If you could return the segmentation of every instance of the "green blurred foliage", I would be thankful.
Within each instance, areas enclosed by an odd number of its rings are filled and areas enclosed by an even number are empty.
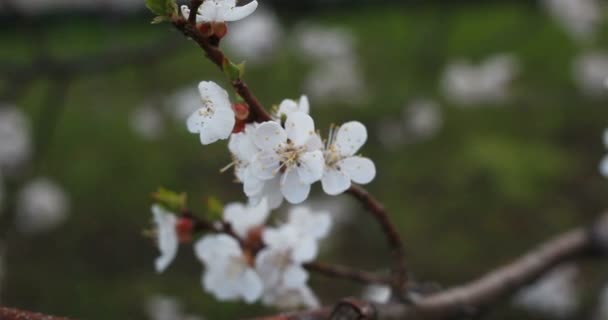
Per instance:
[[[312,100],[312,112],[320,128],[354,118],[367,124],[371,138],[362,152],[375,160],[379,175],[368,188],[387,204],[407,244],[409,266],[419,280],[436,281],[446,286],[464,282],[506,261],[554,233],[591,220],[608,205],[605,195],[607,183],[598,173],[597,166],[605,152],[600,137],[608,121],[605,99],[587,99],[578,92],[571,77],[572,58],[582,51],[551,18],[537,9],[522,3],[482,5],[369,6],[317,14],[306,18],[328,26],[341,26],[353,30],[371,98],[358,108],[343,104],[322,105]],[[144,319],[144,298],[157,293],[178,297],[190,311],[215,319],[227,319],[273,312],[256,305],[217,302],[200,288],[201,266],[188,246],[183,246],[175,263],[163,275],[155,275],[152,262],[157,253],[151,241],[141,236],[141,230],[150,226],[150,194],[160,186],[188,192],[190,206],[202,213],[206,207],[205,197],[213,195],[225,202],[246,200],[230,174],[218,174],[219,169],[231,161],[224,142],[202,147],[197,137],[186,132],[185,126],[166,118],[166,135],[154,142],[142,140],[129,128],[129,113],[144,102],[159,102],[166,95],[202,80],[212,80],[228,87],[221,72],[208,62],[194,43],[184,40],[162,62],[73,78],[64,103],[56,107],[59,114],[52,136],[46,140],[44,156],[33,164],[32,174],[51,176],[68,189],[73,203],[69,222],[54,232],[33,237],[10,233],[7,239],[7,277],[3,285],[3,304],[88,319]],[[171,34],[182,37],[167,24],[150,26],[149,16],[115,21],[70,16],[37,22],[44,27],[44,42],[55,57],[68,58],[95,53],[114,47],[147,45]],[[523,66],[515,85],[515,101],[498,107],[458,108],[442,97],[438,82],[445,65],[456,56],[478,59],[503,51],[515,53]],[[423,95],[440,101],[444,119],[443,129],[431,140],[389,151],[382,147],[374,134],[383,117],[399,117],[406,102]],[[343,228],[321,259],[373,269],[386,268],[389,257],[379,230],[362,210],[356,210],[357,218]],[[282,99],[299,97],[307,66],[287,44],[271,64],[247,65],[246,80],[266,105],[278,104]],[[12,26],[0,29],[0,60],[26,64],[36,56],[35,33]],[[39,77],[16,103],[27,111],[36,126],[44,122],[53,79]],[[361,289],[339,279],[335,283],[314,275],[312,285],[327,304]],[[586,266],[585,287],[594,293],[608,276],[599,272],[605,265]],[[505,303],[489,319],[521,319],[525,316]],[[295,23],[292,15],[282,16],[287,29]],[[597,46],[606,44],[606,32],[602,32]],[[584,305],[591,306],[596,296],[589,294]],[[324,197],[316,185],[314,194]],[[580,316],[589,315],[587,307]]]

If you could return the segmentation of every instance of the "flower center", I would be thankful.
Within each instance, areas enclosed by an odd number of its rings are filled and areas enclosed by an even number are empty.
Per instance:
[[[297,146],[292,143],[289,139],[284,146],[280,147],[278,151],[280,166],[280,171],[283,172],[289,169],[299,165],[301,155],[305,152],[306,148],[305,146]]]

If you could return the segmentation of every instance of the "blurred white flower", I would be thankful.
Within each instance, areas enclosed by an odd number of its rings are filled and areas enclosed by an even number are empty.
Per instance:
[[[151,106],[142,106],[133,110],[130,116],[129,120],[131,127],[137,135],[147,140],[155,140],[161,136],[164,130],[163,117],[159,110]]]
[[[345,192],[351,185],[351,180],[356,183],[361,184],[366,184],[372,181],[376,174],[376,169],[374,164],[370,159],[355,155],[367,140],[367,131],[365,127],[362,123],[355,121],[350,121],[330,131],[327,141],[327,145],[324,151],[325,167],[321,181],[323,189],[328,195],[335,195]]]
[[[604,52],[587,52],[576,57],[573,63],[573,72],[574,78],[580,90],[589,97],[605,96],[608,89],[604,86],[608,77],[608,54]]]
[[[32,150],[30,127],[29,121],[25,114],[19,109],[13,106],[5,105],[0,105],[0,171],[6,175],[10,175],[21,166],[29,159]]]
[[[289,99],[284,99],[279,105],[276,115],[277,118],[280,119],[284,116],[286,117],[295,112],[300,112],[304,113],[309,114],[310,110],[310,106],[309,101],[306,95],[302,95],[297,102],[293,100]]]
[[[390,299],[391,295],[391,289],[389,286],[379,285],[370,285],[365,288],[362,296],[364,300],[376,303],[388,303]]]
[[[17,196],[17,205],[16,226],[19,231],[23,233],[31,234],[48,231],[60,225],[66,220],[69,208],[69,201],[68,196],[64,190],[54,182],[47,178],[38,178],[27,183],[19,192]]]
[[[172,213],[166,210],[158,204],[154,204],[151,209],[156,227],[157,232],[156,237],[157,244],[161,254],[155,261],[155,268],[158,273],[163,272],[174,259],[177,253],[179,244],[179,240],[177,232],[177,217]]]
[[[529,286],[524,288],[517,293],[513,300],[514,304],[518,305],[531,311],[563,319],[571,317],[578,307],[579,303],[578,298],[578,292],[575,282],[580,270],[574,265],[564,265],[557,268],[548,274],[539,279]]]
[[[221,139],[228,139],[233,130],[235,122],[235,115],[227,92],[214,82],[202,81],[198,86],[203,107],[192,113],[187,120],[187,127],[190,132],[199,134],[201,142],[204,146]]]
[[[240,238],[245,239],[247,238],[250,231],[257,227],[263,226],[270,213],[266,200],[264,199],[256,205],[237,203],[235,202],[226,204],[224,208],[223,215],[224,220],[229,223],[235,232]]]
[[[588,39],[593,37],[601,19],[601,8],[599,2],[596,0],[544,0],[543,3],[547,11],[562,23],[565,29],[576,38],[581,39]]]
[[[514,56],[506,54],[491,56],[485,60],[477,67],[469,62],[462,60],[455,61],[449,64],[444,72],[441,82],[442,87],[445,94],[450,100],[457,104],[463,105],[492,104],[503,102],[510,98],[510,93],[509,86],[519,70],[519,64],[517,60]]]
[[[354,35],[347,29],[339,28],[330,28],[306,23],[297,26],[293,37],[296,41],[297,52],[307,58],[322,61],[329,59],[341,59],[354,57],[355,39]]]
[[[405,132],[411,142],[427,139],[435,135],[441,128],[443,122],[441,110],[436,102],[424,99],[420,99],[413,102],[405,107],[403,111],[403,116]]]
[[[328,235],[332,223],[328,212],[313,212],[307,207],[295,207],[290,211],[287,223],[277,228],[268,228],[263,231],[263,240],[266,247],[258,253],[255,263],[258,272],[264,284],[265,289],[263,299],[263,303],[283,308],[291,308],[301,306],[313,308],[318,306],[318,301],[307,285],[309,275],[301,264],[312,261],[318,254],[318,241]]]
[[[198,316],[190,315],[186,315],[181,304],[174,298],[160,295],[156,295],[146,299],[145,308],[148,319],[153,320],[203,320],[204,318]]]
[[[324,164],[321,139],[316,132],[313,119],[307,114],[300,112],[294,112],[287,119],[285,123],[285,130],[279,123],[272,121],[264,122],[257,127],[253,138],[254,143],[263,151],[258,152],[251,163],[253,174],[260,180],[271,180],[281,177],[278,186],[278,190],[269,190],[269,192],[280,192],[288,202],[295,204],[303,202],[308,196],[312,183],[320,180],[323,174]]]
[[[599,167],[600,172],[603,176],[608,178],[608,155],[606,155],[601,161]],[[605,129],[603,135],[603,143],[605,148],[608,149],[608,129]]]
[[[250,2],[242,6],[237,6],[237,0],[205,0],[198,10],[196,20],[197,23],[204,22],[227,22],[240,20],[252,14],[256,9],[259,3],[255,0]],[[190,15],[190,10],[187,5],[182,5],[181,8],[182,15],[186,18]]]
[[[282,34],[282,28],[278,19],[275,14],[267,10],[259,10],[247,19],[235,23],[230,26],[230,35],[224,39],[224,44],[227,46],[228,50],[233,52],[238,56],[247,60],[247,63],[257,63],[266,61],[274,55],[278,47]]]
[[[209,235],[204,237],[195,244],[195,251],[196,255],[206,266],[202,281],[204,289],[213,294],[218,300],[225,301],[242,299],[248,303],[253,303],[262,296],[263,284],[261,278],[252,267],[253,263],[249,255],[245,254],[236,240],[228,235],[221,234],[219,235]]]
[[[364,103],[367,98],[368,94],[363,76],[356,59],[348,58],[338,58],[331,60],[327,60],[314,67],[312,72],[306,77],[303,89],[318,101],[326,103],[339,102],[349,103],[355,105]]]

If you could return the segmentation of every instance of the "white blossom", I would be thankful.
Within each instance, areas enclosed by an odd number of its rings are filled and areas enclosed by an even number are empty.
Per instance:
[[[177,232],[177,217],[172,213],[168,211],[158,204],[154,204],[151,209],[156,227],[156,241],[161,254],[155,261],[155,268],[158,273],[163,272],[176,257],[179,245],[179,238]]]
[[[578,292],[575,283],[579,270],[575,265],[565,265],[558,268],[534,282],[533,284],[524,288],[517,293],[514,299],[514,303],[531,311],[563,319],[571,317],[578,307]]]
[[[176,298],[159,295],[155,295],[146,299],[145,308],[148,319],[153,320],[202,320],[203,318],[193,315],[189,315],[185,314],[183,307]]]
[[[295,207],[289,213],[288,222],[280,227],[264,229],[263,240],[266,247],[256,256],[256,268],[264,284],[265,288],[263,299],[263,303],[283,308],[292,308],[300,306],[305,306],[311,308],[318,306],[318,301],[307,285],[309,275],[301,264],[312,261],[318,255],[318,240],[327,236],[331,227],[331,218],[327,212],[314,213],[307,207]]]
[[[254,143],[262,150],[257,153],[252,162],[253,174],[262,180],[270,180],[280,177],[278,187],[280,192],[288,202],[295,204],[300,203],[308,197],[311,184],[321,179],[324,165],[321,140],[315,131],[313,119],[307,114],[300,112],[295,112],[287,117],[284,129],[279,123],[272,121],[264,122],[257,127],[253,138]]]
[[[202,81],[198,86],[202,101],[203,107],[191,114],[187,121],[188,130],[193,133],[198,133],[202,144],[206,145],[221,139],[227,139],[233,131],[235,120],[235,115],[227,92],[223,89],[213,82]]]
[[[60,225],[66,220],[69,208],[69,201],[68,196],[62,188],[54,182],[47,178],[38,178],[27,183],[19,192],[17,196],[17,207],[16,226],[19,231],[30,234],[48,231]]]
[[[206,268],[202,278],[202,282],[204,289],[213,294],[218,300],[225,301],[242,299],[248,303],[252,303],[259,299],[263,291],[263,284],[261,279],[252,266],[253,263],[243,251],[235,239],[225,234],[218,235],[209,235],[204,237],[195,244],[195,252],[197,257],[205,264]]]
[[[608,74],[608,53],[596,51],[584,53],[575,58],[573,65],[573,76],[579,89],[587,96],[592,97],[605,96],[608,90],[605,85]]]
[[[309,100],[306,95],[302,95],[297,102],[293,100],[289,99],[285,99],[279,104],[278,109],[276,113],[276,118],[280,119],[288,116],[295,112],[300,112],[304,113],[309,114],[310,108]]]
[[[247,238],[249,231],[264,224],[270,212],[265,198],[256,205],[250,205],[252,204],[245,205],[241,203],[230,203],[225,205],[223,213],[224,220],[229,223],[235,232],[239,237],[244,239]]]
[[[572,34],[576,39],[588,39],[593,37],[601,21],[601,8],[599,2],[596,0],[544,0],[543,3],[548,12],[561,22],[566,30]]]
[[[141,137],[147,140],[156,140],[163,133],[164,129],[163,118],[161,113],[156,108],[146,105],[134,109],[130,116],[129,121],[132,129]]]
[[[231,135],[229,143],[229,149],[232,154],[233,162],[228,166],[234,166],[235,170],[235,174],[238,180],[243,183],[244,193],[248,196],[251,203],[255,204],[259,203],[262,199],[266,199],[271,210],[280,206],[283,200],[283,197],[279,190],[279,177],[274,179],[266,180],[260,179],[254,174],[251,162],[259,151],[261,151],[253,141],[253,137],[257,128],[255,124],[247,124],[242,132]]]
[[[391,289],[389,286],[381,285],[370,285],[365,288],[363,295],[363,299],[371,302],[378,303],[388,303],[390,299],[391,295]]]
[[[506,54],[491,56],[477,66],[465,60],[458,60],[449,64],[444,72],[442,80],[442,87],[447,97],[454,102],[461,105],[492,104],[504,102],[511,96],[509,86],[519,69],[517,60],[513,56]]]
[[[246,59],[248,63],[258,63],[266,61],[272,58],[277,49],[282,36],[282,29],[279,21],[275,14],[267,10],[259,10],[247,19],[235,23],[230,26],[230,35],[223,40],[229,50],[233,52],[238,56]]]
[[[13,106],[4,105],[0,105],[0,168],[6,176],[17,168],[23,165],[23,163],[29,159],[31,152],[32,146],[29,120],[21,110]]]
[[[256,10],[258,3],[256,0],[252,1],[245,5],[241,6],[237,6],[237,0],[205,0],[198,10],[196,18],[197,23],[206,22],[227,22],[240,20],[252,14]],[[187,5],[182,5],[181,8],[182,15],[186,18],[190,15],[190,10]]]
[[[351,181],[361,184],[366,184],[372,181],[376,173],[376,169],[374,164],[370,159],[354,155],[367,140],[367,131],[364,125],[356,121],[351,121],[334,130],[330,131],[330,133],[324,153],[325,161],[325,169],[321,180],[323,189],[328,195],[337,195],[347,190],[351,185]]]

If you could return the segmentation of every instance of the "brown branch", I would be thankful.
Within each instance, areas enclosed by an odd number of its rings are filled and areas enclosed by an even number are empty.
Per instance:
[[[350,309],[357,310],[366,310],[367,314],[359,313],[350,318],[344,317],[335,319],[395,320],[448,319],[461,316],[470,316],[512,294],[517,290],[528,284],[551,270],[558,265],[567,261],[588,257],[606,256],[608,252],[608,214],[605,214],[596,224],[589,228],[577,228],[556,237],[544,243],[510,263],[492,271],[472,282],[424,297],[418,299],[411,304],[398,303],[380,304],[359,301]],[[317,310],[284,314],[278,316],[257,318],[256,320],[320,320],[331,319],[332,310],[343,308],[345,304],[352,304],[351,300],[345,300],[333,307],[326,307]]]
[[[396,294],[399,298],[406,292],[407,280],[407,268],[405,260],[405,250],[400,236],[395,225],[392,223],[384,206],[367,191],[363,188],[353,184],[347,192],[353,196],[362,203],[379,223],[386,237],[392,252],[394,262],[392,270],[393,276],[392,286],[394,290],[393,294]]]
[[[70,320],[69,318],[61,317],[57,317],[43,314],[11,308],[4,307],[0,306],[0,319],[3,320]]]
[[[173,24],[181,33],[195,41],[204,51],[209,59],[223,71],[224,69],[224,65],[230,61],[219,47],[210,41],[210,38],[206,36],[197,29],[196,25],[190,23],[182,17],[178,17],[174,19]],[[249,106],[253,116],[253,120],[257,122],[262,122],[271,120],[272,118],[260,102],[251,91],[243,80],[244,79],[240,79],[233,80],[231,84],[235,90]],[[192,15],[193,11],[191,11],[190,18]]]
[[[346,279],[365,284],[375,283],[380,284],[386,284],[390,283],[390,278],[385,276],[380,275],[339,265],[335,265],[319,262],[304,263],[304,267],[309,271],[318,273],[326,276]]]

